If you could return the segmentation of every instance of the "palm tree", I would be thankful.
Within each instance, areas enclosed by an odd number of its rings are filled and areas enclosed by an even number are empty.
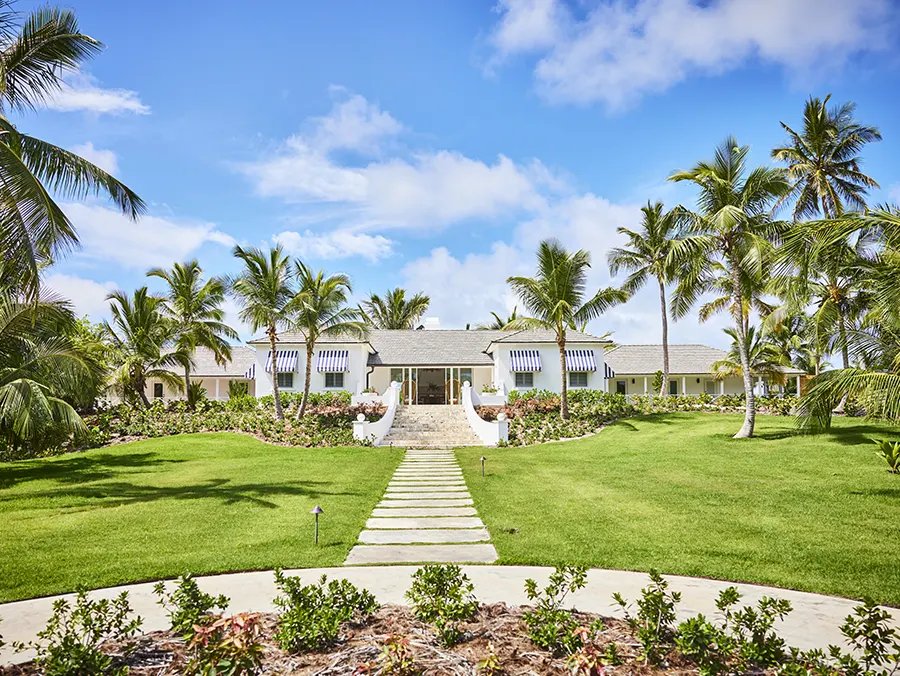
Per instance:
[[[773,159],[787,164],[788,176],[792,183],[791,190],[780,198],[782,203],[794,199],[793,217],[795,221],[819,214],[827,218],[835,218],[844,212],[845,203],[855,210],[866,208],[865,197],[869,188],[879,188],[878,183],[861,171],[859,154],[865,145],[882,139],[878,128],[859,124],[854,118],[855,104],[849,103],[829,108],[830,94],[823,100],[812,96],[805,104],[802,132],[798,133],[782,122],[782,126],[789,136],[786,145],[772,150]]]
[[[732,310],[746,398],[745,420],[735,438],[752,437],[755,424],[755,405],[743,308],[747,300],[744,294],[745,277],[758,278],[766,261],[772,258],[772,244],[785,229],[785,224],[773,221],[770,216],[770,208],[791,188],[783,169],[761,167],[747,171],[746,160],[749,148],[739,146],[733,137],[729,137],[716,149],[713,161],[699,163],[689,170],[676,172],[668,179],[674,181],[690,181],[699,188],[698,209],[691,227],[694,235],[684,257],[692,262],[684,270],[675,293],[677,315],[694,305],[706,288],[713,267],[717,264],[731,278]]]
[[[758,330],[754,326],[750,326],[746,334],[747,348],[751,376],[767,377],[773,383],[784,386],[786,379],[783,367],[790,364],[785,364],[777,346],[770,342],[768,335],[764,331]],[[743,369],[737,343],[737,333],[735,329],[726,328],[722,330],[733,339],[732,345],[726,357],[713,363],[711,369],[717,379],[724,379],[728,377],[743,377]]]
[[[214,277],[202,283],[202,269],[196,259],[184,263],[175,263],[170,271],[155,267],[149,271],[146,276],[162,278],[169,286],[164,310],[174,324],[175,343],[181,351],[192,356],[197,347],[205,347],[212,351],[217,363],[224,366],[231,358],[231,347],[225,338],[238,339],[238,333],[224,322],[225,313],[221,306],[225,299],[225,285],[222,280]],[[190,379],[191,359],[185,366],[185,392],[189,391],[191,383]]]
[[[150,294],[145,286],[138,289],[130,296],[122,291],[115,291],[106,296],[111,302],[112,323],[104,321],[104,328],[120,362],[113,375],[114,386],[128,399],[142,402],[145,407],[151,405],[146,393],[147,380],[153,378],[176,390],[182,390],[182,382],[172,369],[177,366],[185,366],[190,356],[182,350],[174,347],[175,327],[165,314],[164,298]]]
[[[278,386],[277,353],[278,331],[289,324],[289,312],[287,306],[294,292],[291,280],[289,261],[280,245],[269,250],[268,254],[257,248],[246,249],[240,246],[235,247],[233,254],[244,263],[244,268],[237,276],[227,280],[228,290],[241,307],[239,318],[251,327],[253,331],[264,330],[270,342],[274,404],[277,418],[283,421],[284,415]]]
[[[320,337],[345,335],[356,338],[363,338],[369,330],[362,318],[362,313],[359,309],[347,307],[348,297],[352,290],[350,279],[347,275],[341,273],[326,276],[324,271],[314,271],[303,263],[297,260],[295,267],[298,289],[296,294],[289,304],[292,327],[304,335],[306,346],[306,362],[304,391],[299,412],[301,418],[305,413],[308,401],[311,379],[312,359],[316,342]]]
[[[583,249],[570,254],[555,238],[541,241],[537,250],[538,269],[535,277],[512,276],[507,280],[531,316],[517,320],[523,327],[547,329],[554,332],[559,354],[561,373],[561,418],[568,419],[567,373],[565,356],[566,332],[573,326],[581,325],[600,316],[610,308],[628,299],[628,294],[623,290],[611,287],[598,290],[593,296],[586,300],[587,271],[591,265],[589,253]]]
[[[608,253],[608,263],[611,275],[615,275],[621,270],[631,271],[622,287],[630,296],[641,289],[652,276],[658,282],[662,325],[663,374],[659,393],[662,397],[668,389],[669,371],[668,326],[666,295],[666,285],[674,280],[677,274],[682,233],[687,221],[686,212],[681,206],[665,212],[663,202],[649,203],[642,208],[642,229],[638,232],[620,226],[616,231],[627,238],[627,246],[612,248]]]
[[[397,329],[402,330],[413,329],[427,310],[430,303],[430,297],[422,293],[417,293],[407,300],[405,289],[398,287],[387,292],[384,298],[372,293],[367,300],[361,301],[360,312],[367,323],[377,329]]]
[[[516,330],[518,323],[521,318],[518,315],[516,306],[508,317],[504,318],[496,312],[491,311],[492,320],[489,322],[481,323],[476,326],[476,330],[494,330],[507,331]]]
[[[38,292],[40,266],[78,245],[78,239],[74,227],[51,195],[77,199],[89,194],[107,194],[125,215],[135,218],[145,210],[144,202],[131,190],[95,165],[71,152],[18,131],[5,116],[9,109],[28,110],[52,97],[62,86],[64,75],[78,70],[83,62],[100,51],[102,44],[79,31],[76,16],[72,11],[49,7],[40,8],[22,20],[20,13],[9,11],[11,4],[8,0],[0,0],[0,200],[4,205],[0,226],[0,280],[14,283],[34,299]]]

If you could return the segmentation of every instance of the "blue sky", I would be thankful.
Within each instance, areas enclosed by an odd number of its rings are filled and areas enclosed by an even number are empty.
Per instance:
[[[108,45],[46,109],[14,118],[20,129],[81,153],[113,171],[150,204],[149,216],[132,224],[99,201],[65,205],[84,245],[51,270],[46,282],[73,299],[80,311],[102,319],[108,290],[144,285],[146,268],[196,256],[211,275],[236,271],[230,251],[234,243],[267,246],[276,240],[314,266],[351,273],[358,296],[400,285],[432,295],[432,312],[445,327],[460,327],[516,305],[503,283],[508,275],[531,272],[536,242],[549,235],[593,253],[593,284],[609,284],[605,252],[617,243],[616,226],[636,226],[639,206],[649,199],[692,205],[692,190],[666,183],[666,175],[706,157],[728,132],[752,147],[754,163],[768,163],[770,149],[784,138],[778,121],[798,126],[804,101],[810,94],[857,102],[859,120],[879,126],[885,140],[865,149],[865,168],[882,186],[871,201],[900,201],[898,59],[894,3],[889,0],[708,0],[632,0],[625,2],[542,0],[471,0],[305,3],[276,0],[252,5],[222,0],[212,12],[200,3],[73,1],[84,31]],[[623,342],[658,342],[658,299],[649,287],[590,327]],[[722,318],[702,326],[690,316],[673,326],[672,340],[727,346]],[[21,11],[39,3],[20,2]]]

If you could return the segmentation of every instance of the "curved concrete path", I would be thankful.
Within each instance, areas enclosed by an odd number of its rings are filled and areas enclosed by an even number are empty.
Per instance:
[[[667,575],[672,590],[682,592],[682,601],[678,607],[680,619],[702,612],[709,617],[718,617],[715,602],[719,591],[734,584],[743,595],[742,603],[754,603],[763,596],[783,598],[791,602],[794,611],[777,628],[789,645],[805,649],[843,643],[839,627],[858,602],[841,598],[762,586]],[[419,566],[373,566],[291,570],[288,574],[300,576],[312,584],[324,573],[331,578],[343,578],[372,592],[382,604],[405,604],[404,595],[410,584],[410,577]],[[197,577],[200,587],[207,593],[228,595],[231,599],[228,612],[275,612],[272,601],[276,594],[272,571],[264,571]],[[513,605],[525,605],[524,581],[531,577],[543,586],[553,569],[548,567],[484,566],[462,566],[475,585],[475,592],[479,600],[486,603],[503,602]],[[632,602],[648,582],[647,574],[627,571],[593,569],[588,572],[588,587],[569,597],[569,604],[581,610],[609,616],[621,616],[611,604],[612,593],[619,591]],[[7,642],[33,640],[51,615],[53,602],[58,596],[0,604],[0,632]],[[91,594],[97,597],[112,597],[127,589],[133,610],[144,619],[143,630],[150,631],[168,628],[167,617],[152,594],[153,582],[98,590]],[[14,654],[8,646],[0,651],[0,666],[10,661],[23,662],[33,657],[27,653]],[[900,611],[889,608],[899,629]]]

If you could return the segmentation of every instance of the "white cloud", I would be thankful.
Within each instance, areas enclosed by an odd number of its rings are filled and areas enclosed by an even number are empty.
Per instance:
[[[73,275],[60,273],[53,273],[43,277],[43,283],[58,294],[70,300],[79,316],[90,315],[94,320],[108,314],[107,294],[116,289],[117,285],[113,281],[99,282]]]
[[[284,247],[287,252],[302,258],[335,259],[359,256],[375,262],[392,254],[393,244],[390,240],[380,235],[372,235],[342,230],[338,230],[325,233],[317,233],[307,230],[302,233],[294,231],[287,231],[277,234],[273,239]]]
[[[347,149],[376,154],[383,139],[397,135],[403,130],[403,126],[387,112],[381,110],[379,106],[368,101],[361,95],[352,95],[345,100],[336,104],[327,116],[313,118],[312,123],[315,129],[314,139],[316,148],[320,151],[326,152],[333,149]],[[344,93],[343,88],[333,88],[334,91]]]
[[[68,78],[62,89],[54,94],[45,104],[46,108],[64,112],[83,111],[101,114],[118,114],[129,113],[145,115],[150,113],[150,108],[141,101],[138,93],[132,90],[100,87],[96,78],[84,73],[79,73]]]
[[[82,249],[77,255],[106,263],[112,262],[124,267],[142,270],[155,266],[169,267],[174,261],[183,260],[198,250],[204,243],[211,242],[225,246],[233,246],[236,242],[231,236],[216,229],[215,225],[211,223],[180,221],[154,216],[145,216],[134,222],[116,210],[98,205],[70,203],[62,205],[64,211],[73,223],[82,243]]]
[[[611,109],[620,109],[649,94],[663,91],[693,74],[714,75],[736,68],[752,57],[781,66],[791,74],[839,67],[854,53],[885,48],[892,17],[890,0],[715,0],[698,4],[695,0],[610,0],[591,3],[583,16],[576,17],[561,0],[501,0],[498,9],[502,15],[490,40],[497,51],[491,65],[517,53],[536,53],[540,55],[534,71],[540,93],[552,102],[603,103]]]
[[[118,172],[118,163],[116,154],[110,150],[95,148],[92,142],[88,142],[71,147],[70,150],[81,157],[96,165],[111,175],[116,175]]]

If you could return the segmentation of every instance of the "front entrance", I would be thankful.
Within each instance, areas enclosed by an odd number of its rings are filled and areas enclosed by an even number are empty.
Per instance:
[[[391,369],[391,379],[401,385],[401,404],[430,405],[460,404],[463,383],[468,382],[473,385],[473,369],[469,367],[399,367]]]
[[[436,404],[441,405],[447,403],[445,392],[445,369],[439,368],[418,368],[418,392],[417,403],[425,405],[430,404]]]

